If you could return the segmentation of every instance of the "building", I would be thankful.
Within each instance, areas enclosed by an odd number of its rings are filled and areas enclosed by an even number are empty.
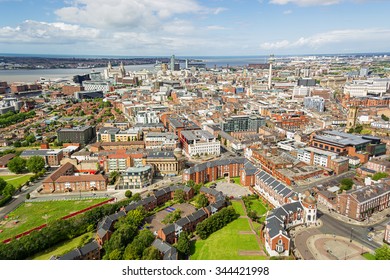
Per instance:
[[[136,117],[135,115],[136,123],[146,124],[150,124],[159,123],[160,121],[157,111],[151,111],[147,110],[149,111],[141,111],[137,112]]]
[[[186,156],[191,157],[202,155],[216,155],[216,156],[220,155],[220,141],[217,140],[216,137],[207,131],[203,130],[194,130],[192,131],[182,131],[180,137],[180,142],[182,143],[183,151]]]
[[[74,98],[78,100],[91,99],[103,98],[103,91],[101,90],[86,90],[84,91],[80,91],[74,92]]]
[[[174,176],[180,174],[184,167],[184,159],[181,154],[181,149],[178,149],[174,151],[156,151],[147,153],[146,163],[153,166],[154,170],[156,176]]]
[[[226,118],[224,122],[221,123],[221,126],[222,130],[228,133],[230,132],[249,131],[253,131],[258,132],[259,127],[265,126],[266,121],[264,117],[262,117],[259,115],[241,115],[239,116],[232,116],[228,118]]]
[[[371,159],[371,160],[367,162],[367,168],[373,170],[377,172],[381,172],[390,173],[390,162],[386,160],[375,159]]]
[[[304,107],[307,109],[316,110],[314,111],[320,112],[324,112],[325,108],[325,102],[324,98],[316,96],[312,97],[310,97],[306,96],[305,98],[304,96]]]
[[[336,211],[341,214],[346,216],[352,219],[360,221],[368,219],[373,213],[377,212],[382,211],[390,207],[390,186],[388,181],[384,181],[386,182],[375,185],[362,187],[350,190],[342,193],[337,196],[337,204]]]
[[[367,80],[355,80],[350,83],[345,84],[344,89],[344,95],[349,94],[349,96],[354,97],[377,96],[381,96],[389,90],[390,86],[390,80],[388,79],[369,79]]]
[[[287,232],[289,228],[304,224],[305,226],[315,224],[317,220],[317,207],[315,198],[311,196],[307,196],[302,200],[292,202],[281,206],[270,211],[267,216],[265,223],[265,226],[261,234],[267,253],[271,256],[289,256],[291,248],[291,238],[288,232]]]
[[[94,91],[92,92],[100,91],[104,93],[106,93],[110,91],[111,89],[111,82],[107,81],[96,81],[90,80],[92,81],[83,81],[82,84],[86,92],[87,91]]]
[[[130,167],[126,169],[127,170],[121,172],[121,182],[118,187],[120,189],[141,189],[146,187],[152,184],[153,174],[153,168],[150,164],[145,166],[140,166]]]
[[[178,258],[178,254],[177,249],[170,244],[159,239],[155,239],[152,244],[151,246],[152,246],[158,250],[160,252],[162,260],[177,260]]]
[[[384,236],[384,242],[390,245],[390,221],[386,226]]]
[[[178,136],[171,132],[150,132],[145,135],[144,136],[145,148],[147,149],[160,150],[173,150],[177,148],[178,148],[179,144]]]
[[[312,147],[305,147],[297,150],[297,156],[298,160],[302,161],[311,165],[322,166],[333,170],[337,175],[348,171],[349,163],[349,158],[345,157],[338,156],[338,154],[334,152],[327,151]]]
[[[79,248],[76,248],[65,254],[61,256],[53,256],[49,259],[51,260],[100,260],[100,253],[101,247],[98,242],[94,240]]]
[[[320,149],[336,153],[343,156],[358,157],[361,163],[366,163],[370,156],[375,156],[382,155],[386,153],[386,144],[381,142],[381,139],[377,137],[366,135],[357,135],[336,131],[323,131],[316,133],[311,134],[310,139],[310,146]]]
[[[116,152],[112,154],[109,154],[103,158],[103,167],[105,171],[110,173],[114,171],[119,172],[123,172],[132,166],[131,155],[126,153],[124,150],[116,150]]]
[[[96,136],[96,128],[93,126],[85,126],[81,127],[67,128],[62,128],[57,131],[57,138],[59,142],[66,143],[78,143],[84,145],[85,145],[91,142]]]
[[[61,161],[64,156],[63,151],[60,149],[53,150],[51,149],[42,149],[40,150],[25,150],[21,153],[20,157],[27,159],[33,156],[38,156],[42,157],[45,161],[45,164],[51,167],[55,166],[59,166]]]
[[[6,168],[8,164],[8,162],[16,156],[15,154],[9,153],[11,154],[7,154],[1,157],[0,158],[0,168]]]
[[[347,133],[351,128],[355,128],[355,127],[357,123],[357,119],[358,107],[354,106],[348,108],[348,113],[346,129]]]
[[[250,161],[243,157],[233,157],[235,158],[220,159],[199,164],[198,164],[183,171],[183,183],[191,180],[195,182],[195,184],[211,182],[224,177],[230,178],[235,177],[240,177],[240,183],[245,186],[254,186],[254,180],[255,174],[259,171],[253,165]]]
[[[94,175],[83,175],[79,174],[74,165],[68,162],[66,163],[51,174],[42,182],[42,188],[41,193],[66,192],[76,192],[99,191],[105,191],[107,188],[107,178],[100,174]]]

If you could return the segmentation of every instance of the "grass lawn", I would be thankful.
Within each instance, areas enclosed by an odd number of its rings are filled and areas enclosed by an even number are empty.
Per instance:
[[[250,200],[251,204],[250,208],[257,213],[258,216],[260,216],[266,213],[267,211],[267,209],[264,204],[260,200],[256,199],[252,199]]]
[[[33,175],[32,174],[28,175],[23,175],[18,174],[14,175],[10,175],[0,176],[0,178],[3,178],[6,182],[11,184],[16,188],[17,188],[21,185],[22,185],[28,181]]]
[[[233,178],[229,178],[234,181],[234,183],[241,186],[240,179],[240,177],[231,177]]]
[[[72,213],[107,200],[107,198],[102,198],[100,199],[80,200],[58,201],[37,202],[31,203],[26,203],[22,204],[16,209],[8,215],[8,219],[0,221],[0,230],[3,230],[0,234],[0,240],[6,239],[46,223],[46,218],[48,222],[53,221]],[[18,222],[15,224],[16,219]]]
[[[241,216],[246,216],[246,214],[241,203],[241,201],[231,201],[233,207],[237,213]]]
[[[226,178],[222,177],[223,178],[220,178],[214,181],[208,182],[203,185],[206,187],[210,187],[211,184],[222,181],[226,181]]]
[[[364,253],[362,256],[368,260],[376,260],[374,255],[369,253]]]
[[[37,254],[30,258],[28,259],[35,260],[48,260],[52,255],[60,256],[78,247],[82,238],[85,236],[89,236],[91,238],[95,235],[92,233],[85,233],[85,234],[70,240],[65,241],[58,244],[44,251]]]
[[[247,255],[249,256],[239,254],[239,250],[250,251],[259,251],[261,250],[254,234],[240,234],[239,231],[250,231],[250,228],[248,220],[244,218],[239,218],[232,222],[220,230],[212,234],[205,240],[198,240],[192,244],[191,260],[260,260],[267,259],[267,256]]]

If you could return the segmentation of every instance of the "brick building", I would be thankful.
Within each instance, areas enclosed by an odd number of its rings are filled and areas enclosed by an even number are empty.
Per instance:
[[[386,181],[383,183],[371,186],[366,186],[362,188],[355,189],[348,191],[342,193],[337,196],[337,206],[336,211],[341,214],[346,216],[352,219],[360,221],[368,219],[372,214],[376,212],[381,211],[390,207],[390,188],[389,181]]]

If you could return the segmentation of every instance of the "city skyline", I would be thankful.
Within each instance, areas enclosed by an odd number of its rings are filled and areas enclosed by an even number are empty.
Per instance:
[[[266,55],[273,52],[277,55],[387,52],[390,44],[390,27],[386,19],[386,11],[390,6],[390,1],[338,0],[260,0],[256,1],[242,0],[215,0],[211,1],[199,0],[122,1],[116,2],[97,0],[59,1],[45,0],[30,2],[22,0],[0,0],[0,7],[3,13],[0,23],[0,48],[3,53],[99,55],[155,56],[167,56],[173,53],[179,56],[230,56]]]

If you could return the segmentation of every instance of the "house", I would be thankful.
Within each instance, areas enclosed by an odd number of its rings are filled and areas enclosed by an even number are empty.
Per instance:
[[[8,164],[8,162],[16,156],[17,155],[10,153],[12,154],[7,154],[1,157],[0,158],[0,168],[6,168]]]

